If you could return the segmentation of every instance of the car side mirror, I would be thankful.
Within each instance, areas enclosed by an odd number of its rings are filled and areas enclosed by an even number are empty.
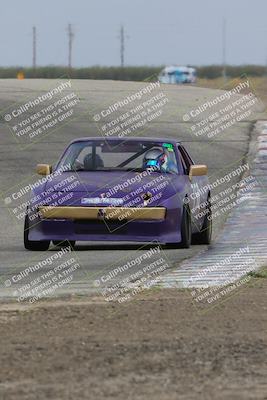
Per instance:
[[[37,164],[36,170],[37,174],[42,175],[50,175],[52,172],[52,166],[47,164]]]
[[[192,177],[195,176],[203,176],[207,175],[208,169],[206,165],[192,165],[190,166],[189,175],[189,179],[192,180]]]

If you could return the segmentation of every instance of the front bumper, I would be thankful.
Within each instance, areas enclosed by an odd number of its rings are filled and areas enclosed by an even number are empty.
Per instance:
[[[144,242],[151,242],[156,240],[161,243],[181,242],[180,224],[181,222],[181,208],[175,208],[156,207],[138,208],[108,207],[49,207],[39,207],[39,214],[41,217],[38,221],[30,222],[29,239],[34,241],[49,240],[60,241],[64,240],[87,241],[121,241]],[[101,214],[104,208],[104,215]],[[117,209],[117,214],[113,212]]]
[[[83,207],[75,206],[77,207],[65,206],[40,206],[39,210],[41,217],[45,219],[56,219],[79,220],[100,220],[104,219],[108,222],[109,221],[120,221],[143,220],[164,220],[166,215],[166,209],[163,207],[147,207],[143,208],[133,207]]]

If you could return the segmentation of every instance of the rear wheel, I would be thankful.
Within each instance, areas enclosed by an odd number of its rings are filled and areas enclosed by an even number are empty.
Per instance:
[[[29,240],[29,223],[28,216],[27,214],[25,218],[24,229],[24,245],[25,249],[33,251],[44,251],[48,250],[50,243],[50,241],[33,241]]]

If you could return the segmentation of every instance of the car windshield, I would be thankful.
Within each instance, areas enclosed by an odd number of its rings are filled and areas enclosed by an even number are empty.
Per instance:
[[[108,171],[119,170],[128,171],[133,170],[138,172],[143,171],[148,168],[152,168],[157,172],[177,173],[178,171],[176,158],[173,144],[170,143],[138,141],[126,141],[122,142],[101,140],[84,141],[76,142],[70,145],[58,164],[58,168],[67,167],[69,171]]]

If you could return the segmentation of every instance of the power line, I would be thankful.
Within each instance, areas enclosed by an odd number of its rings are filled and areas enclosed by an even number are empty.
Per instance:
[[[120,52],[121,66],[123,69],[124,65],[124,58],[125,46],[124,27],[125,26],[121,25],[120,34]]]
[[[70,70],[72,67],[72,46],[73,42],[74,34],[72,30],[72,25],[70,24],[68,24],[67,32],[68,36],[68,66]]]
[[[226,19],[224,18],[223,17],[222,35],[222,60],[223,68],[222,72],[224,83],[225,85],[227,81],[226,68]]]
[[[119,41],[120,39],[120,63],[122,68],[124,67],[125,63],[125,41],[126,37],[128,40],[129,36],[125,34],[125,32],[124,25],[121,25],[120,30]]]
[[[34,25],[32,29],[33,46],[33,52],[32,63],[33,69],[36,69],[36,28]]]

